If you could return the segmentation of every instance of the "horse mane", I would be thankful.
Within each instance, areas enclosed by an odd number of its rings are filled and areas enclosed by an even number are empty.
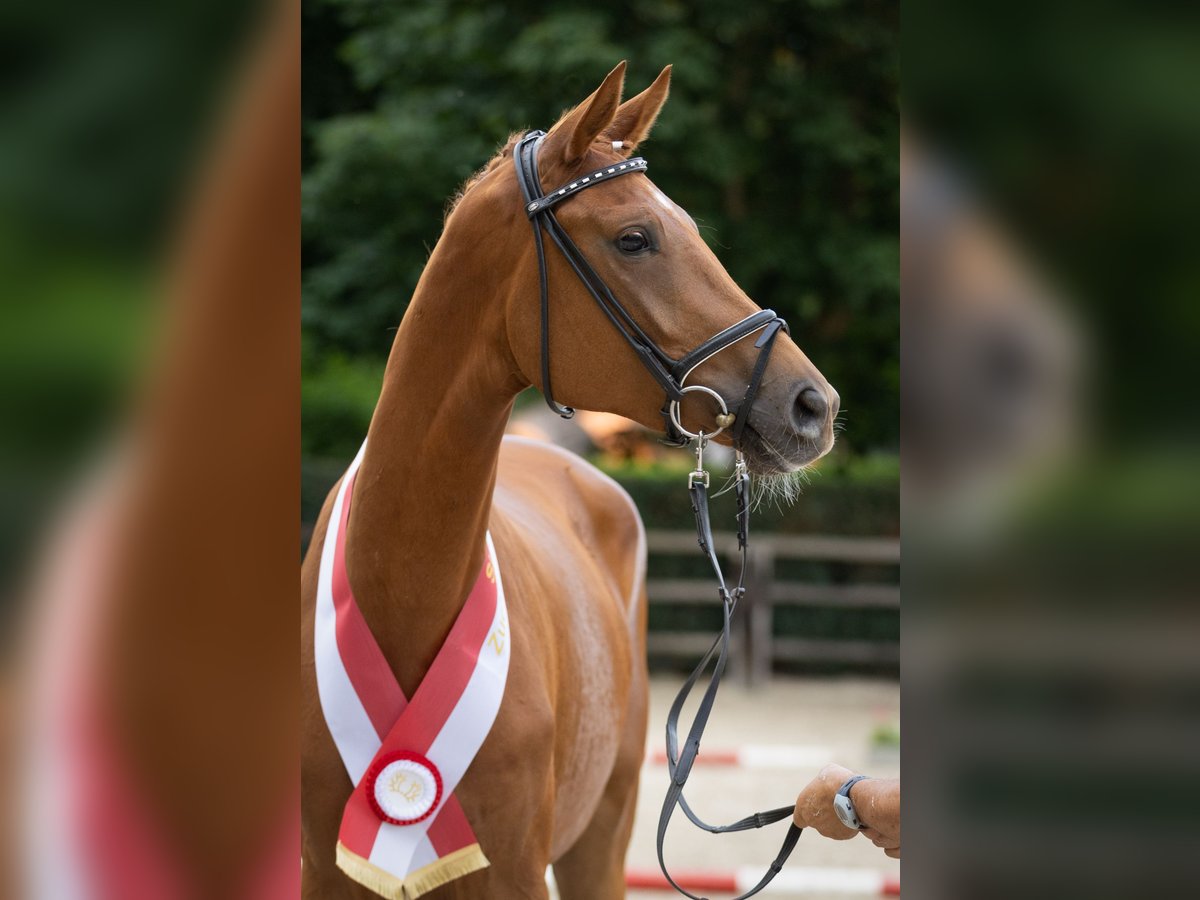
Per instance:
[[[501,146],[490,160],[470,176],[466,180],[450,198],[447,203],[443,219],[444,223],[451,216],[468,192],[488,175],[506,159],[511,159],[512,149],[525,132],[519,131],[510,134],[505,143]]]

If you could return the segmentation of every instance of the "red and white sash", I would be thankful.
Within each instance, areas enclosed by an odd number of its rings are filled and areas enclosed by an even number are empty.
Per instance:
[[[346,472],[336,497],[322,550],[315,621],[315,656],[319,695],[325,719],[355,789],[344,811],[337,849],[337,865],[355,881],[392,900],[411,900],[438,886],[489,865],[453,792],[492,727],[504,692],[510,655],[507,613],[499,568],[490,534],[481,572],[442,648],[412,698],[406,698],[354,600],[345,569],[345,537],[353,486],[366,444]]]

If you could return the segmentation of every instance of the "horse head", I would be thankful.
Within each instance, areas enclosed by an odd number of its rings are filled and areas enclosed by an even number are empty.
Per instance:
[[[737,285],[702,238],[693,219],[653,184],[643,168],[572,193],[554,206],[553,214],[601,285],[618,301],[626,330],[589,289],[579,263],[547,246],[541,266],[525,213],[533,208],[521,191],[520,159],[515,166],[498,167],[485,194],[507,211],[501,219],[520,235],[504,321],[513,360],[525,379],[567,406],[618,413],[656,430],[663,428],[664,386],[662,371],[729,327],[748,320],[760,309]],[[795,471],[830,450],[840,397],[780,324],[767,328],[762,324],[672,377],[674,383],[707,387],[677,396],[676,417],[686,431],[710,435],[727,426],[715,439],[730,444],[734,432],[751,470],[768,475]],[[563,116],[533,149],[537,180],[548,192],[575,186],[590,173],[619,173],[647,137],[668,95],[671,70],[669,65],[645,91],[621,103],[625,63],[619,64],[587,99]],[[545,343],[539,308],[539,267],[548,279],[550,300]],[[655,364],[628,334],[630,328],[644,336],[665,362],[655,376]],[[767,332],[775,339],[757,382],[753,375]],[[528,138],[506,147],[505,156],[522,153]],[[552,396],[543,377],[543,357],[554,389]],[[729,428],[742,405],[744,422]],[[771,321],[769,315],[749,322]]]

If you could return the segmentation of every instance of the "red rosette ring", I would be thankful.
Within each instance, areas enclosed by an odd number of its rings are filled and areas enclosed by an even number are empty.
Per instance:
[[[375,759],[366,774],[365,791],[372,809],[383,821],[400,826],[419,823],[429,817],[438,807],[442,797],[443,783],[440,773],[432,761],[420,754],[409,751],[398,751],[382,755]]]

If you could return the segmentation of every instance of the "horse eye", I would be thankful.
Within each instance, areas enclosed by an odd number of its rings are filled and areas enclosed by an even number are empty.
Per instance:
[[[618,239],[617,243],[622,252],[629,253],[636,253],[649,248],[650,244],[649,238],[645,232],[639,229],[630,229],[621,234]]]

